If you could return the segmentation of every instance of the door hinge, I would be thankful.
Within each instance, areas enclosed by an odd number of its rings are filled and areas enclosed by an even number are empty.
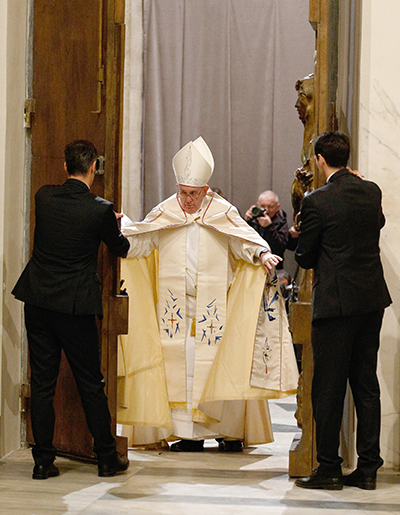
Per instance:
[[[31,398],[31,393],[30,384],[28,383],[23,383],[21,384],[20,397],[20,412],[25,412],[26,410],[27,404],[27,400]]]
[[[35,108],[36,100],[32,98],[30,98],[25,100],[24,113],[24,127],[27,128],[31,128],[31,125],[32,117],[35,112]]]
[[[103,175],[105,172],[105,157],[103,156],[98,156],[96,163],[96,167],[95,172],[97,175]]]

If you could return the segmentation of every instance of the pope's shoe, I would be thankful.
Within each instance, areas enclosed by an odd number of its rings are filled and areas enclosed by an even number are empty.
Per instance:
[[[314,489],[339,490],[343,490],[343,480],[341,476],[335,477],[324,476],[318,473],[318,468],[312,472],[312,474],[307,478],[300,478],[295,481],[296,486],[301,487],[299,488]]]
[[[202,452],[204,449],[204,440],[188,440],[182,439],[177,442],[173,443],[170,447],[171,452]]]
[[[223,439],[223,440],[219,442],[219,451],[229,453],[242,452],[243,448],[243,443],[239,440],[227,440]]]
[[[361,489],[368,490],[376,490],[376,476],[366,476],[356,468],[352,473],[343,477],[343,484],[346,486],[352,486],[357,487]]]
[[[50,477],[55,477],[59,475],[59,470],[52,462],[51,464],[45,465],[37,464],[35,465],[33,470],[32,479],[39,480],[44,480],[49,478]]]

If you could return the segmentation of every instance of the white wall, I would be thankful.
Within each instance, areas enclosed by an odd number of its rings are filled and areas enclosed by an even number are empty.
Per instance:
[[[400,406],[400,326],[399,322],[400,310],[400,240],[399,235],[400,221],[400,98],[399,90],[400,72],[400,62],[398,55],[400,48],[400,34],[398,22],[400,18],[400,2],[396,0],[363,0],[362,16],[361,67],[359,146],[359,168],[365,177],[378,183],[383,192],[383,205],[386,218],[386,225],[382,232],[381,242],[382,258],[386,276],[393,302],[392,306],[386,310],[382,334],[379,361],[379,374],[382,396],[382,434],[381,441],[382,455],[385,461],[385,467],[399,469],[400,465],[400,430],[399,426]]]
[[[22,320],[22,305],[11,296],[11,291],[20,273],[24,258],[24,229],[25,211],[24,207],[25,189],[24,181],[25,173],[25,130],[23,126],[23,114],[25,94],[26,28],[26,0],[0,0],[0,179],[0,313],[1,321],[0,330],[1,360],[0,371],[1,397],[0,440],[0,455],[3,456],[20,446],[20,404]]]

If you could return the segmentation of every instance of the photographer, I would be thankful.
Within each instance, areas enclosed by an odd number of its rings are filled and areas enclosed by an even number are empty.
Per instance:
[[[278,255],[283,258],[284,252],[286,248],[289,236],[289,233],[286,219],[286,215],[284,211],[280,209],[279,198],[273,191],[266,191],[260,194],[256,205],[251,206],[247,211],[244,217],[248,224],[256,230],[269,245],[272,253]],[[283,260],[275,267],[278,269],[283,269]]]

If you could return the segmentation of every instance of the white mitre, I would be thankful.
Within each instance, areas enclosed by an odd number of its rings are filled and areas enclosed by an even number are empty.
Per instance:
[[[214,160],[211,152],[208,146],[201,136],[193,142],[189,141],[182,149],[177,152],[172,161],[173,168],[177,183],[182,185],[200,187],[206,186],[214,170]]]

